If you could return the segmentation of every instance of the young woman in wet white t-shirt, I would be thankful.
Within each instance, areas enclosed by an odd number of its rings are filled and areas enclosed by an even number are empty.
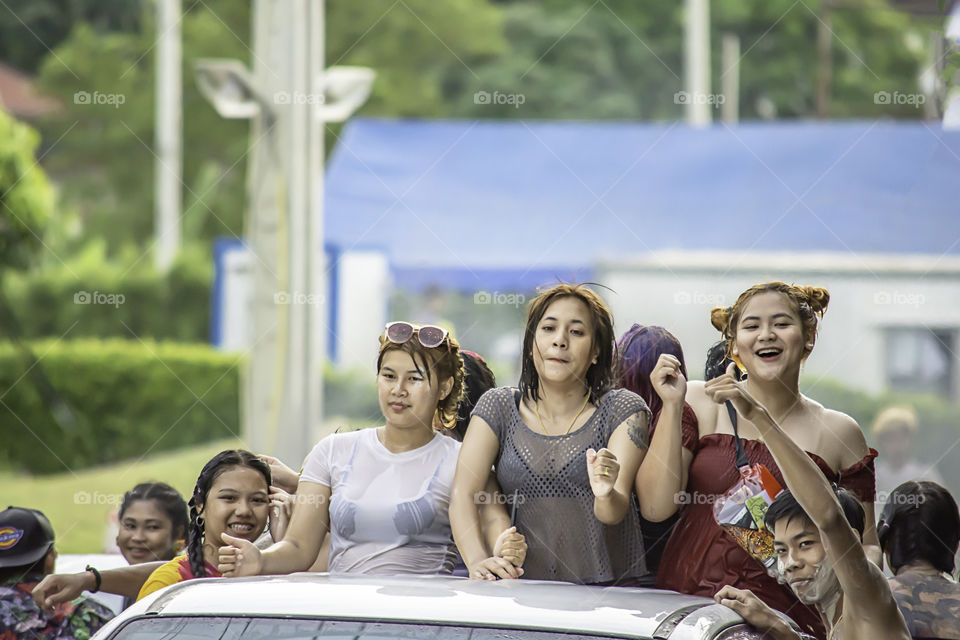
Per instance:
[[[460,443],[436,431],[434,425],[453,427],[463,389],[463,365],[457,341],[442,328],[394,321],[381,336],[377,367],[378,401],[386,423],[381,427],[335,434],[321,440],[307,456],[296,493],[296,505],[285,538],[262,552],[246,541],[225,535],[218,568],[225,577],[283,574],[307,570],[314,564],[327,530],[330,534],[329,571],[372,574],[450,574],[457,558],[448,515],[449,499]],[[500,530],[509,528],[509,521],[503,509]]]

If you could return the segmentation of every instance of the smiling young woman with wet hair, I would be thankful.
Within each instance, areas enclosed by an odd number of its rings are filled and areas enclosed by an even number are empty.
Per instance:
[[[223,535],[228,534],[254,542],[267,526],[269,517],[271,476],[269,467],[257,456],[245,450],[225,450],[209,460],[200,473],[190,500],[190,522],[187,555],[176,558],[155,570],[150,576],[140,591],[138,599],[171,584],[190,579],[205,577],[221,577],[217,568],[218,548],[224,544]]]
[[[451,510],[454,535],[473,579],[515,578],[521,575],[517,567],[484,551],[477,512],[477,495],[481,495],[488,470],[496,462],[496,476],[506,496],[511,497],[517,529],[529,543],[522,575],[527,578],[602,584],[635,584],[647,573],[637,511],[631,508],[635,477],[647,450],[650,412],[641,397],[624,389],[612,390],[615,347],[612,316],[605,302],[585,285],[559,284],[540,294],[528,305],[519,388],[503,387],[488,391],[477,404],[464,441],[454,483]],[[651,494],[639,496],[642,509],[652,505],[658,487],[643,487]],[[672,503],[672,493],[664,498]]]
[[[826,288],[771,282],[749,287],[730,307],[717,307],[711,311],[711,323],[724,336],[724,352],[746,376],[746,389],[771,412],[788,436],[810,455],[827,479],[851,491],[861,502],[867,515],[863,541],[868,557],[880,564],[879,543],[874,522],[875,479],[873,462],[876,452],[868,448],[860,426],[848,415],[828,409],[799,392],[800,368],[814,348],[820,318],[831,300]],[[741,549],[737,542],[718,525],[713,514],[713,503],[737,482],[740,476],[736,464],[736,439],[726,407],[711,400],[704,391],[704,382],[690,381],[685,398],[696,414],[700,434],[693,457],[684,458],[684,467],[677,472],[687,474],[687,491],[698,496],[684,507],[663,554],[657,581],[659,587],[712,598],[724,585],[753,590],[765,603],[789,615],[807,631],[824,638],[825,630],[818,612],[801,604],[794,594],[769,576],[764,566]],[[737,428],[750,464],[764,464],[783,486],[783,477],[755,424],[740,417]]]

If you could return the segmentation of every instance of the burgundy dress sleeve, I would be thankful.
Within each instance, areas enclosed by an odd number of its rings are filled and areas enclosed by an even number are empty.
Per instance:
[[[697,446],[699,441],[699,427],[696,415],[692,407],[688,404],[684,403],[681,419],[681,430],[682,446],[691,452],[695,452]],[[651,439],[658,424],[661,411],[654,416],[650,431]]]
[[[849,490],[863,502],[872,504],[876,499],[876,485],[875,462],[878,452],[870,447],[868,454],[851,466],[840,471],[838,485],[842,488]]]

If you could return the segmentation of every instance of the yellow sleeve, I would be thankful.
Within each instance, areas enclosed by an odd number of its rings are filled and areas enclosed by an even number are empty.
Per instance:
[[[142,587],[137,597],[137,601],[148,595],[165,587],[182,581],[183,577],[180,570],[181,565],[181,561],[185,560],[186,556],[179,556],[159,567],[152,572]]]

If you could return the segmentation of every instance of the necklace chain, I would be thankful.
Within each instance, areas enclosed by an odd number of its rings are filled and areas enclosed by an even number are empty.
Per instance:
[[[567,429],[563,435],[568,434],[585,409],[590,397],[589,391],[586,395],[584,402]],[[537,400],[535,404],[535,411],[538,421],[540,427],[543,431],[545,435],[550,435],[547,431],[542,421],[539,410],[539,400]]]
[[[836,623],[832,627],[829,635],[828,640],[833,640],[833,637],[836,632],[839,625],[843,617],[842,611],[840,615],[837,619]]]

